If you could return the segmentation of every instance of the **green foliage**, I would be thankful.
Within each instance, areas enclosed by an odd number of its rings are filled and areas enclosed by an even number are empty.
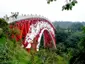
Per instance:
[[[57,57],[58,59],[57,64],[69,64],[68,60],[63,57],[58,55]]]
[[[0,28],[0,39],[3,35],[3,30],[4,29]]]
[[[1,37],[3,38],[0,38],[0,64],[28,64],[29,58],[30,60],[30,54],[29,56],[28,52],[27,52],[20,46],[21,45],[17,43],[19,42],[14,42],[9,40],[9,39],[4,38],[6,37]]]
[[[57,28],[56,36],[57,40],[57,47],[56,45],[57,48],[56,53],[60,56],[64,58],[64,59],[68,61],[67,63],[70,64],[85,64],[85,55],[84,57],[85,53],[85,26],[84,28],[83,26],[84,24],[76,22],[75,23],[71,23],[70,24],[69,29],[65,27],[64,26],[64,25],[67,26],[65,25],[70,23],[67,22],[64,23],[64,21],[62,25],[62,22],[60,22],[60,25],[58,22],[57,27],[56,24],[57,23],[54,23],[56,27]],[[82,32],[82,27],[83,27],[83,31]]]
[[[1,19],[1,23],[0,25],[3,25],[0,28],[0,64],[80,64],[81,61],[81,64],[85,64],[84,58],[85,60],[85,34],[84,36],[85,31],[85,27],[83,27],[83,35],[81,31],[82,24],[79,24],[72,26],[68,29],[69,28],[65,28],[65,29],[58,26],[57,27],[56,35],[57,41],[57,48],[55,49],[50,48],[44,49],[44,47],[42,47],[43,45],[43,37],[42,35],[41,41],[41,47],[40,51],[37,52],[32,50],[31,51],[29,54],[25,49],[22,48],[20,43],[22,42],[16,42],[15,39],[12,40],[8,37],[5,36],[11,36],[11,35],[14,31],[14,34],[19,34],[19,30],[18,32],[17,28],[15,28],[12,30],[8,29],[8,24],[7,24],[3,21]],[[70,28],[75,27],[75,31],[73,32],[70,31],[69,33],[69,29],[73,30],[74,30],[74,28],[72,29]],[[5,31],[7,27],[8,30],[5,33]]]
[[[62,11],[65,10],[72,10],[73,6],[75,6],[76,3],[77,5],[77,1],[75,0],[65,0],[70,2],[66,2],[68,3],[62,6]],[[55,0],[47,0],[48,5],[49,4],[54,1],[57,1]]]
[[[80,50],[85,51],[85,35],[81,40],[78,45],[80,49]]]
[[[62,43],[61,43],[57,44],[56,48],[57,46],[57,52],[56,50],[57,54],[62,55],[65,51],[66,53],[66,48],[64,44]]]
[[[8,24],[3,18],[0,18],[0,28],[4,28],[5,26],[5,29]]]
[[[70,3],[65,4],[62,8],[62,10],[72,10],[73,6],[76,6],[74,5],[78,2],[75,0],[71,1],[70,2]]]
[[[83,35],[79,43],[78,44],[79,49],[83,51],[84,53],[85,51],[85,27],[83,27],[83,32],[82,30]]]
[[[76,52],[74,56],[73,54],[73,56],[70,60],[70,64],[85,64],[85,52],[79,51],[77,54]]]
[[[78,44],[78,52],[74,54],[72,58],[70,60],[70,64],[85,64],[85,34],[84,30],[85,30],[83,26],[83,35],[80,40]]]
[[[56,50],[52,49],[44,49],[40,50],[37,54],[37,56],[41,59],[42,63],[43,64],[67,64],[69,62],[66,60],[65,59],[63,56],[57,55]]]
[[[56,33],[57,43],[62,42],[64,42],[68,37],[69,33],[62,31],[57,31]]]
[[[65,30],[69,31],[68,30],[71,32],[80,31],[81,32],[83,27],[85,24],[85,22],[77,22],[65,21],[57,21],[53,22],[53,24],[56,28],[57,31],[61,30],[64,31],[62,30],[67,31]]]
[[[77,48],[77,45],[83,35],[81,32],[75,32],[77,33],[72,33],[67,39],[64,44],[65,44],[67,48],[71,47],[72,48]]]
[[[78,31],[82,31],[83,25],[82,23],[73,23],[70,27],[72,32]]]
[[[8,29],[8,23],[2,18],[0,18],[0,28],[4,29],[3,30],[4,33],[5,31],[5,34]]]
[[[10,33],[14,34],[15,35],[19,35],[20,34],[20,30],[16,27],[15,27],[11,29],[10,28]]]
[[[83,33],[85,33],[85,27],[82,27]]]

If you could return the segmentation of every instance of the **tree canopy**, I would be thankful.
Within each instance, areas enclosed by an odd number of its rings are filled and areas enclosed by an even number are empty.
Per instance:
[[[77,0],[66,0],[66,4],[62,6],[62,11],[65,10],[72,10],[73,6],[75,6],[76,3],[77,5]],[[55,0],[47,0],[48,5],[49,4],[54,1],[57,1]]]

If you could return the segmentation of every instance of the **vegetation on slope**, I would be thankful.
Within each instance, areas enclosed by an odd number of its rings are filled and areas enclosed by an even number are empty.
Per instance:
[[[85,59],[84,61],[85,57],[85,34],[84,36],[85,32],[85,28],[84,26],[83,31],[77,28],[82,28],[82,26],[78,27],[73,26],[73,28],[76,28],[76,31],[72,30],[74,29],[70,29],[72,31],[70,31],[67,29],[63,29],[62,31],[62,28],[57,27],[57,30],[55,34],[56,34],[57,45],[55,46],[58,47],[54,50],[55,49],[49,49],[51,48],[44,49],[42,46],[44,45],[42,44],[41,45],[40,51],[36,52],[32,50],[31,51],[29,54],[25,49],[21,47],[21,43],[20,42],[16,42],[15,40],[10,38],[11,32],[12,31],[8,28],[9,26],[5,21],[4,19],[0,19],[0,64],[85,64]],[[42,43],[43,43],[43,41],[42,39],[41,42]],[[15,30],[17,30],[16,28]],[[41,38],[43,39],[43,37]]]

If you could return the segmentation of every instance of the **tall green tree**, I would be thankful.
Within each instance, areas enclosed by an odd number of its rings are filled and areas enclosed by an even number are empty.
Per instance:
[[[71,31],[74,32],[78,31],[82,31],[83,25],[82,23],[76,22],[78,23],[73,23],[70,27]]]
[[[81,39],[78,44],[78,48],[79,52],[77,54],[76,52],[74,56],[73,54],[73,56],[70,60],[70,64],[85,64],[85,27],[83,27],[83,35]]]

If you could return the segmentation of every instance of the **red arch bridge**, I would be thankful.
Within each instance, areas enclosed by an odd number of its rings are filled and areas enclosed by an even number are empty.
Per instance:
[[[55,29],[51,22],[47,19],[45,18],[35,16],[34,18],[34,16],[30,17],[26,16],[21,17],[23,18],[18,18],[16,19],[12,18],[12,20],[9,20],[11,30],[12,29],[17,28],[17,30],[18,28],[20,33],[18,34],[14,34],[13,32],[12,37],[13,39],[15,37],[18,42],[21,38],[23,41],[22,42],[22,46],[26,48],[28,51],[32,48],[33,48],[33,49],[38,51],[41,43],[40,42],[42,34],[44,38],[44,41],[43,46],[45,47],[56,48],[55,33]]]

